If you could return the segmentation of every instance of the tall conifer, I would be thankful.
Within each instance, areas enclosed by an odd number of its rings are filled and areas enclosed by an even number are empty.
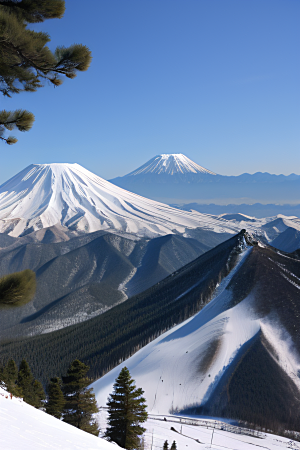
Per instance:
[[[113,441],[122,447],[131,450],[138,448],[140,445],[140,438],[146,429],[139,425],[147,420],[147,416],[145,400],[143,396],[144,392],[141,388],[136,388],[135,382],[131,377],[128,369],[125,366],[121,371],[114,385],[114,391],[110,396],[107,404],[108,408],[108,423],[109,425],[106,431],[106,435],[110,441]]]
[[[63,391],[66,403],[64,409],[63,420],[68,423],[74,426],[92,434],[98,436],[99,430],[96,422],[93,418],[93,415],[99,411],[92,389],[88,389],[87,387],[90,382],[86,376],[90,366],[88,366],[78,360],[74,360],[69,367],[66,377],[62,377],[63,381]]]
[[[10,359],[5,366],[3,370],[3,380],[9,392],[16,396],[21,397],[22,397],[22,389],[17,385],[18,375],[18,369],[16,364],[14,360]]]
[[[66,402],[61,388],[61,381],[59,377],[55,377],[50,380],[47,388],[48,398],[46,405],[46,412],[51,415],[59,419],[62,417],[63,410]]]
[[[18,374],[18,385],[22,390],[22,395],[25,402],[37,408],[43,407],[43,401],[46,397],[42,385],[39,381],[35,380],[33,376],[30,368],[26,360],[23,359],[20,364]]]

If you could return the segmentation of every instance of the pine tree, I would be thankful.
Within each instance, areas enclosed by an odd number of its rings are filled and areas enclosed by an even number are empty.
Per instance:
[[[0,279],[0,305],[4,305],[7,307],[21,306],[31,301],[35,294],[36,288],[36,277],[35,272],[29,269],[20,272],[16,272],[5,276]]]
[[[95,397],[91,389],[86,388],[90,382],[86,376],[90,366],[88,366],[78,360],[74,360],[69,367],[66,377],[62,377],[63,381],[63,391],[66,403],[64,409],[63,420],[68,423],[74,426],[92,434],[98,436],[99,430],[96,422],[93,418],[93,414],[99,412],[95,398]]]
[[[167,440],[166,440],[163,445],[163,450],[169,450],[169,445]]]
[[[36,32],[27,28],[28,24],[32,23],[43,22],[48,19],[61,18],[65,10],[65,0],[0,0],[0,91],[4,95],[10,97],[14,94],[24,91],[33,92],[43,86],[43,81],[48,80],[55,86],[59,86],[62,82],[61,75],[71,78],[75,78],[77,71],[87,71],[91,61],[91,52],[85,45],[75,44],[67,48],[62,46],[58,47],[53,54],[47,46],[50,39],[49,34],[42,32]],[[0,111],[0,139],[11,145],[18,140],[12,136],[3,137],[5,130],[12,130],[16,128],[22,131],[27,131],[32,127],[34,120],[34,114],[25,110]]]
[[[108,408],[108,423],[109,425],[106,431],[106,437],[111,441],[115,442],[120,446],[129,450],[135,449],[140,446],[140,436],[144,433],[145,429],[139,425],[146,421],[148,416],[146,410],[145,398],[143,397],[144,391],[140,388],[136,388],[135,382],[131,377],[128,369],[124,367],[116,380],[114,386],[114,391],[110,396],[107,404]]]
[[[51,415],[59,419],[62,417],[62,413],[65,405],[65,399],[61,387],[62,382],[58,377],[51,378],[51,379],[48,385],[47,390],[48,396],[48,400],[46,404],[46,412]]]
[[[23,359],[20,364],[18,374],[18,386],[22,389],[22,393],[24,401],[29,404],[37,408],[43,407],[43,401],[46,397],[42,385],[39,381],[35,380],[33,376],[27,361]]]
[[[14,360],[10,359],[4,367],[2,377],[8,391],[12,394],[19,397],[22,397],[22,391],[21,387],[17,385],[18,377],[18,369],[16,364]]]
[[[174,440],[171,446],[171,449],[169,450],[177,450],[177,446],[175,440]]]

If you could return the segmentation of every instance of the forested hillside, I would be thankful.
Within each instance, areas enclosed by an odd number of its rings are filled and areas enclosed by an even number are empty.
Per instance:
[[[66,371],[68,365],[73,359],[78,358],[90,366],[89,376],[93,379],[98,378],[152,340],[168,329],[190,317],[203,308],[205,304],[211,300],[215,287],[234,267],[241,249],[245,245],[244,231],[206,253],[141,294],[137,295],[99,316],[85,322],[50,333],[25,339],[3,342],[0,349],[0,358],[3,363],[11,357],[18,363],[23,357],[27,360],[32,368],[34,375],[45,383],[51,376],[59,376]]]

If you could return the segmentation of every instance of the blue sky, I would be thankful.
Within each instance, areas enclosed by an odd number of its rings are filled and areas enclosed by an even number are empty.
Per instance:
[[[57,45],[86,44],[92,50],[93,60],[90,69],[73,80],[66,80],[58,89],[48,85],[36,92],[16,95],[11,99],[2,98],[2,109],[26,108],[35,114],[37,120],[29,133],[15,133],[20,142],[10,147],[1,143],[0,184],[31,163],[76,162],[107,179],[126,174],[157,154],[164,153],[182,153],[212,171],[227,175],[235,175],[246,172],[300,173],[300,69],[299,54],[300,32],[300,2],[295,0],[91,0],[85,3],[78,0],[67,0],[65,18],[47,21],[34,27],[49,32],[51,39],[50,49],[54,49]]]

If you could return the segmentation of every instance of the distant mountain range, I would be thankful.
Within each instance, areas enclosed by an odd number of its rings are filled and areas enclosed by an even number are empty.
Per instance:
[[[103,231],[99,231],[55,242],[40,240],[42,230],[20,238],[12,238],[6,235],[0,234],[0,264],[0,277],[13,272],[30,269],[37,273],[37,291],[33,301],[19,309],[2,309],[0,316],[0,339],[45,333],[87,320],[100,314],[130,297],[145,290],[199,256],[230,237],[230,234],[199,230],[194,230],[194,238],[185,238],[179,235],[168,235],[152,239],[140,238],[134,236]],[[44,237],[64,236],[62,228],[54,227],[43,232]]]
[[[113,184],[148,198],[167,203],[189,203],[193,202],[222,204],[227,203],[274,203],[279,204],[300,203],[300,175],[292,174],[288,176],[257,172],[252,175],[247,173],[237,176],[227,176],[219,175],[202,167],[182,154],[164,154],[156,156],[137,169],[122,177],[118,177],[110,180]]]
[[[178,204],[170,204],[170,206],[178,208],[187,211],[199,211],[199,213],[216,215],[227,214],[239,213],[247,215],[258,218],[262,218],[266,217],[275,216],[279,214],[286,216],[295,216],[300,218],[300,204],[296,205],[282,204],[284,205],[274,204],[263,204],[259,203],[249,204],[229,204],[225,205],[196,203]]]

